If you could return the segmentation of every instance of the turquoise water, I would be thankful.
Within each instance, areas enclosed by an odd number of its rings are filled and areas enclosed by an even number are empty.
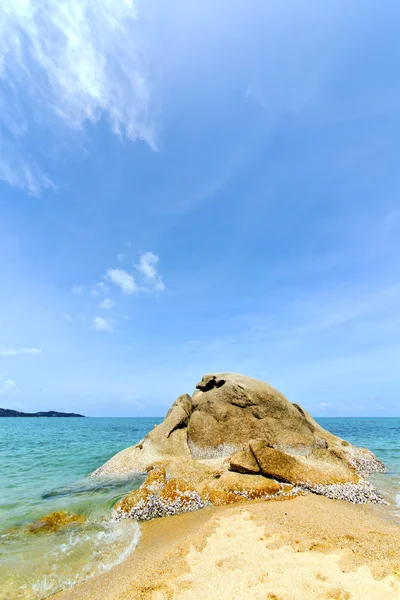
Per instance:
[[[79,581],[108,569],[123,559],[136,545],[140,535],[139,527],[133,522],[114,523],[109,520],[111,508],[115,501],[142,483],[142,477],[88,478],[87,475],[117,452],[136,443],[162,419],[151,418],[92,418],[88,419],[0,418],[0,579],[1,583],[0,600],[29,599],[38,600]],[[319,422],[325,428],[356,445],[368,447],[388,466],[389,474],[374,477],[375,481],[386,494],[395,518],[400,517],[400,490],[400,419],[320,418]],[[31,535],[26,532],[26,525],[44,515],[59,510],[82,514],[87,518],[85,525],[50,534]]]
[[[119,451],[138,442],[161,419],[99,418],[82,419],[60,418],[0,418],[0,600],[42,599],[57,591],[110,568],[122,560],[137,544],[141,532],[135,522],[117,523],[110,521],[111,508],[118,499],[137,487],[144,479],[140,477],[88,478],[87,475]],[[85,525],[50,534],[27,535],[26,526],[42,516],[60,510],[83,515],[87,518]]]
[[[357,446],[369,448],[388,468],[388,474],[376,474],[371,477],[372,482],[386,494],[386,499],[390,502],[393,514],[400,519],[400,418],[318,418],[317,420],[325,429]]]

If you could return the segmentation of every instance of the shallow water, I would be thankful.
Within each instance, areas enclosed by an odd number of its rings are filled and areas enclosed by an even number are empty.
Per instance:
[[[386,499],[390,504],[390,510],[396,519],[400,519],[400,418],[318,418],[317,421],[327,430],[357,446],[369,448],[388,468],[388,474],[375,474],[371,477],[371,481],[384,493]]]
[[[138,543],[140,528],[133,522],[113,523],[110,519],[111,508],[117,499],[139,486],[143,477],[88,478],[87,475],[118,451],[136,443],[162,419],[126,418],[55,419],[37,418],[0,418],[0,600],[31,599],[39,600],[57,591],[110,568],[122,560]],[[400,507],[396,507],[396,496],[400,506],[400,419],[354,419],[325,418],[318,420],[325,428],[357,445],[369,447],[389,468],[389,474],[376,476],[377,483],[391,501],[391,510],[400,517]],[[87,519],[85,525],[50,534],[28,534],[25,527],[37,518],[57,510],[64,510],[85,515]]]
[[[133,522],[116,523],[110,520],[111,508],[118,499],[139,486],[144,479],[140,477],[88,478],[88,474],[120,450],[138,442],[160,419],[138,419],[0,418],[0,600],[40,599],[110,568],[122,560],[137,544],[140,534],[139,526]],[[83,526],[69,528],[56,533],[32,535],[27,532],[26,526],[42,516],[60,510],[81,514],[87,518]]]

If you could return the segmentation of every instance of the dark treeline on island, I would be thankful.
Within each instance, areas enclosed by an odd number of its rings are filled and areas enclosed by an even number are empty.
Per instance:
[[[85,416],[80,414],[72,413],[66,413],[54,411],[41,412],[31,413],[27,413],[9,409],[0,408],[0,417],[77,417],[84,418]]]

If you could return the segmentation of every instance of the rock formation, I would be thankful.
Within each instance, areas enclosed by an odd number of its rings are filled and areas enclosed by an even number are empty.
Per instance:
[[[144,473],[150,471],[148,478],[141,488],[132,493],[131,500],[116,506],[119,519],[123,513],[134,516],[137,503],[143,508],[147,501],[157,505],[153,515],[170,514],[163,504],[163,496],[168,497],[168,484],[155,468],[165,469],[169,478],[184,480],[181,494],[189,494],[193,501],[185,504],[188,511],[205,503],[227,503],[245,498],[268,497],[296,492],[301,488],[335,497],[342,497],[355,502],[382,501],[381,496],[364,480],[364,475],[376,471],[384,471],[385,467],[369,450],[357,448],[326,431],[301,407],[288,401],[282,394],[268,384],[242,375],[227,373],[204,375],[192,396],[184,394],[175,401],[162,423],[154,428],[140,443],[119,453],[92,475],[103,475],[128,472]],[[154,480],[158,481],[158,488],[154,489]]]
[[[41,517],[40,519],[29,525],[28,530],[29,533],[45,533],[56,532],[70,526],[77,526],[83,524],[86,520],[85,516],[78,514],[71,514],[64,511],[58,511]]]

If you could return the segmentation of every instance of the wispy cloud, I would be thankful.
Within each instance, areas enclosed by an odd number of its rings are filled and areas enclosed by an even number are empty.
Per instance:
[[[36,355],[41,353],[41,350],[37,348],[31,347],[24,347],[22,348],[0,348],[0,356],[5,357],[11,357],[19,355]]]
[[[112,308],[115,304],[115,303],[112,299],[108,298],[105,298],[98,306],[99,308],[104,309],[108,309]]]
[[[100,290],[100,292],[104,294],[105,295],[107,295],[109,291],[109,287],[103,282],[100,282],[96,284],[96,288]]]
[[[157,291],[163,291],[165,288],[162,278],[157,269],[158,261],[159,263],[159,257],[152,252],[146,252],[140,256],[139,263],[136,267],[137,269],[143,276],[146,284],[150,286],[152,290]]]
[[[108,319],[101,317],[95,317],[93,320],[93,327],[95,330],[102,331],[111,332],[112,330],[112,323],[110,319]]]
[[[16,148],[9,144],[0,144],[0,179],[13,187],[27,190],[33,196],[37,196],[44,189],[49,189],[55,187],[49,177],[32,161],[27,158],[22,157]],[[0,134],[3,134],[0,120]]]
[[[157,291],[161,291],[165,290],[165,285],[158,269],[159,257],[154,253],[149,251],[140,255],[138,264],[135,265],[136,270],[140,273],[141,277],[139,283],[137,283],[134,276],[124,269],[118,268],[109,268],[106,273],[105,279],[113,283],[121,289],[124,294],[128,295],[139,292]],[[100,306],[103,308],[108,308],[111,306]]]
[[[156,149],[155,133],[152,118],[149,86],[141,63],[139,46],[135,28],[138,13],[133,0],[98,0],[95,5],[89,0],[46,0],[35,2],[6,0],[0,8],[0,136],[8,145],[0,147],[0,178],[14,186],[23,187],[35,194],[51,184],[50,180],[29,157],[26,150],[31,128],[39,129],[47,135],[57,136],[57,127],[78,130],[88,121],[95,122],[106,115],[114,134],[131,140],[142,139],[152,148]],[[25,108],[29,101],[29,113]],[[40,147],[35,148],[40,155]]]
[[[376,290],[369,290],[363,293],[349,289],[343,296],[335,294],[333,290],[324,292],[319,295],[315,294],[306,301],[299,300],[293,304],[294,314],[303,315],[303,324],[298,327],[297,332],[303,335],[309,335],[315,333],[326,331],[356,323],[363,319],[370,319],[377,315],[381,321],[386,312],[397,311],[400,295],[400,285],[396,284]]]
[[[126,271],[122,269],[108,269],[106,274],[106,278],[113,283],[119,287],[120,287],[124,294],[131,294],[137,291],[138,287],[132,275]]]
[[[72,289],[72,293],[78,295],[82,294],[83,290],[83,287],[79,285],[74,285]]]
[[[0,383],[0,395],[8,395],[17,394],[19,391],[15,380],[14,380],[8,379],[10,380],[5,380],[4,382]]]

